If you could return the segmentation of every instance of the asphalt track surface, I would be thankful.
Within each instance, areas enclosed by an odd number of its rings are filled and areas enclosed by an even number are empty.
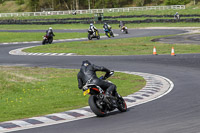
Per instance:
[[[155,56],[151,55],[129,56],[77,56],[62,57],[28,56],[16,56],[7,54],[9,51],[18,48],[35,45],[35,44],[18,45],[2,45],[0,49],[0,65],[27,66],[47,67],[64,68],[72,68],[79,69],[82,61],[86,59],[98,65],[103,65],[114,70],[126,71],[143,72],[160,75],[170,79],[174,83],[175,87],[170,93],[159,99],[154,101],[131,108],[126,113],[115,113],[103,118],[96,117],[60,124],[37,128],[19,131],[15,133],[95,133],[147,133],[200,133],[200,75],[200,54],[183,54],[175,56],[165,55],[159,55]],[[139,30],[131,30],[127,37],[151,36],[160,35],[184,33],[186,31],[178,30]],[[126,36],[119,32],[119,38]]]
[[[154,41],[157,41],[162,43],[175,44],[175,43],[182,44],[194,44],[199,45],[200,43],[200,34],[190,34],[188,35],[182,35],[174,36],[159,38],[154,39]]]

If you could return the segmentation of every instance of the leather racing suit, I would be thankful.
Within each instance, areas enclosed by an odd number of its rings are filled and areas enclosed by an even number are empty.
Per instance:
[[[78,81],[78,85],[79,89],[83,89],[82,88],[86,83],[95,84],[98,86],[99,86],[106,91],[106,95],[115,95],[113,96],[117,95],[116,89],[116,85],[113,84],[105,81],[101,79],[98,78],[96,74],[96,71],[101,71],[106,72],[105,78],[111,71],[110,70],[102,66],[97,66],[93,64],[92,64],[88,61],[86,60],[85,62],[84,60],[81,66],[80,71],[77,76]]]
[[[46,34],[49,38],[53,38],[51,37],[55,36],[52,29],[48,29],[47,31],[46,29]]]

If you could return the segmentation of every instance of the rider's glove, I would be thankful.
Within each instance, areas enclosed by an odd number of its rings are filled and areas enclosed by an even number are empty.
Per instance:
[[[87,90],[87,86],[83,86],[82,89],[83,91]]]

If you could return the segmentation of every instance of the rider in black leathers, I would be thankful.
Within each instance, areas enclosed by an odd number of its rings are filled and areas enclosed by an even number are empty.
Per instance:
[[[83,87],[86,83],[95,84],[98,86],[100,86],[102,89],[106,90],[106,96],[111,96],[111,95],[115,96],[119,96],[117,92],[116,91],[116,85],[113,84],[105,81],[101,79],[98,78],[96,74],[96,71],[101,71],[106,72],[105,78],[106,77],[110,74],[111,71],[108,69],[102,66],[97,66],[93,64],[92,64],[87,60],[82,62],[82,67],[81,65],[80,71],[77,76],[78,80],[78,85],[79,89],[82,89]]]
[[[53,30],[50,26],[48,30],[46,30],[46,34],[48,37],[48,39],[53,38],[51,37],[55,36],[53,32]]]

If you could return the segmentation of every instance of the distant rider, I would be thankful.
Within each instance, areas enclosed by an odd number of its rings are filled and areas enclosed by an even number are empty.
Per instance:
[[[107,29],[110,31],[112,27],[106,23],[104,23],[103,27],[104,31]]]
[[[92,31],[94,36],[96,36],[96,33],[97,29],[91,22],[89,29],[90,30]]]
[[[120,21],[119,27],[122,31],[122,29],[125,25],[126,24],[122,22],[124,21]]]
[[[175,19],[179,19],[179,13],[177,11],[174,16]]]
[[[116,89],[116,85],[115,85],[112,83],[107,82],[97,77],[96,72],[97,71],[101,71],[106,72],[105,77],[108,77],[112,71],[111,71],[108,69],[102,66],[97,66],[93,64],[92,64],[87,60],[85,61],[83,61],[79,72],[77,76],[78,81],[78,85],[79,89],[83,89],[83,87],[86,83],[90,84],[94,84],[98,86],[99,86],[106,91],[106,97],[110,97],[112,96],[110,95],[119,97],[121,96],[117,93]]]
[[[49,39],[53,37],[54,36],[55,36],[53,32],[52,26],[51,28],[50,26],[48,30],[46,30],[46,34],[48,38]]]

